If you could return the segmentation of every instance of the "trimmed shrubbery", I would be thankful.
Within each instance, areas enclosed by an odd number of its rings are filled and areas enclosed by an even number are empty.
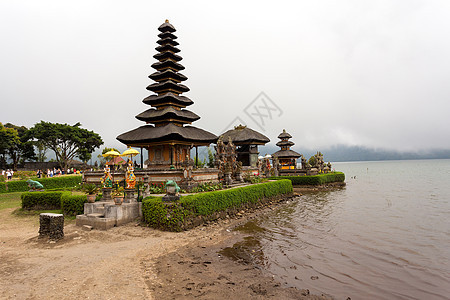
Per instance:
[[[307,176],[287,176],[271,177],[270,179],[274,180],[278,180],[289,179],[292,183],[292,185],[321,185],[329,183],[338,182],[344,182],[345,180],[345,174],[341,172],[333,172],[331,173],[323,174]]]
[[[73,195],[70,193],[64,193],[61,198],[61,208],[63,212],[64,215],[70,216],[74,216],[79,215],[84,213],[84,203],[87,202],[87,196],[85,195]]]
[[[39,182],[45,187],[43,188],[49,190],[54,189],[72,188],[80,184],[82,180],[82,176],[63,176],[59,177],[47,178],[35,179]],[[26,192],[30,189],[25,179],[16,181],[0,182],[0,193],[11,192]]]
[[[28,192],[22,193],[21,197],[22,201],[22,208],[29,210],[40,210],[61,209],[65,215],[72,216],[84,213],[84,203],[87,202],[87,195],[72,195],[72,193],[68,191],[55,191],[53,192]]]
[[[194,194],[181,198],[179,202],[163,202],[161,197],[148,197],[143,200],[142,206],[144,221],[153,227],[174,231],[180,231],[186,228],[188,222],[198,217],[205,217],[207,220],[209,216],[231,209],[238,209],[246,205],[254,205],[263,199],[292,193],[292,183],[288,180],[280,180],[259,184],[224,190]]]
[[[25,209],[31,210],[31,209],[35,210],[52,209],[61,209],[61,197],[63,193],[71,193],[67,192],[55,191],[57,192],[26,192],[21,195],[22,204],[22,208]]]

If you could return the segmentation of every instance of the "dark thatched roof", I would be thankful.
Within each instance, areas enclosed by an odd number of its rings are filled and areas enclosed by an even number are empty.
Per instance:
[[[159,142],[170,141],[190,142],[194,144],[198,143],[202,144],[213,143],[217,140],[217,136],[202,129],[191,126],[187,126],[181,127],[170,123],[164,126],[156,127],[149,125],[145,125],[120,135],[116,139],[127,145],[140,144],[147,144]]]
[[[177,36],[170,32],[163,32],[159,34],[158,33],[158,37],[162,39],[168,38],[173,39],[177,39]]]
[[[163,24],[158,27],[158,30],[162,32],[174,32],[176,31],[175,27],[172,24],[171,25],[167,19]]]
[[[188,92],[190,89],[186,86],[182,84],[179,84],[171,80],[166,80],[166,81],[154,83],[146,87],[148,88],[145,89],[152,91],[156,93],[160,93],[166,91],[172,91],[178,93]]]
[[[279,139],[288,138],[288,139],[293,137],[283,129],[283,131],[278,137]]]
[[[288,146],[289,147],[295,145],[295,143],[291,141],[280,141],[275,144],[280,147],[284,146]]]
[[[162,45],[155,48],[158,52],[171,51],[175,53],[181,52],[179,51],[181,50],[176,47],[170,44],[164,44],[166,45]]]
[[[171,68],[177,70],[177,71],[184,70],[185,68],[184,66],[174,61],[170,60],[166,60],[161,62],[159,61],[151,65],[151,67],[157,70],[163,70],[169,68]]]
[[[151,95],[142,100],[144,103],[150,105],[156,105],[170,103],[176,103],[182,106],[188,106],[193,104],[194,103],[192,100],[185,96],[180,95],[176,95],[172,93],[169,92],[162,95]]]
[[[302,155],[292,150],[280,150],[271,155],[274,157],[281,158],[298,158]]]
[[[157,121],[161,121],[169,119],[178,120],[184,123],[188,123],[201,119],[198,115],[188,110],[182,109],[184,110],[178,110],[172,107],[166,107],[166,108],[159,110],[152,108],[145,111],[136,116],[136,118],[142,121],[154,123],[152,122]]]
[[[166,52],[160,52],[154,55],[153,57],[156,59],[161,61],[166,59],[170,59],[177,62],[182,60],[182,57],[176,54],[169,51],[164,51]]]
[[[176,46],[180,44],[176,41],[168,37],[169,38],[166,38],[160,39],[156,42],[160,45],[170,44],[174,46]]]
[[[247,145],[251,144],[256,145],[263,145],[270,142],[270,139],[264,135],[245,126],[238,126],[234,128],[236,129],[229,130],[221,135],[225,143],[228,142],[229,137],[231,137],[233,143],[238,146],[243,145]]]
[[[155,72],[148,76],[151,79],[156,81],[160,81],[168,79],[178,80],[179,81],[183,81],[187,80],[187,77],[180,73],[174,71],[170,69],[168,69],[162,72],[159,71]]]

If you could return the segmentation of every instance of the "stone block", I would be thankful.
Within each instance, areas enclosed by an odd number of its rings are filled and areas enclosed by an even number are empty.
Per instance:
[[[61,239],[64,237],[64,217],[62,214],[46,213],[40,213],[40,221],[39,238],[46,237],[53,241]]]

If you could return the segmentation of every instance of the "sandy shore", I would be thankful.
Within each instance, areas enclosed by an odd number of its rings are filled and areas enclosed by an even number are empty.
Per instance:
[[[65,225],[65,236],[63,240],[55,242],[37,238],[39,226],[38,216],[22,217],[13,214],[13,209],[0,210],[0,273],[1,299],[46,299],[55,297],[61,299],[217,299],[239,298],[244,299],[330,299],[326,297],[310,295],[308,291],[291,288],[285,288],[249,261],[238,263],[217,253],[223,248],[231,246],[242,237],[232,229],[256,214],[244,211],[240,219],[228,219],[180,233],[164,232],[141,226],[137,223],[132,223],[105,231],[84,231],[72,222]]]

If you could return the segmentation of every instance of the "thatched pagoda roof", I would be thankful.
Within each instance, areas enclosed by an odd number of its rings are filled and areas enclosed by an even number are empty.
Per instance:
[[[281,158],[298,158],[302,155],[292,150],[280,150],[271,155],[274,157]]]
[[[271,141],[269,138],[262,134],[245,126],[240,125],[235,127],[235,128],[227,131],[221,135],[225,143],[228,142],[230,136],[232,141],[235,145],[241,146],[239,145],[263,145]]]
[[[295,145],[295,143],[291,141],[280,141],[275,144],[280,147],[285,146],[289,147]]]
[[[177,104],[180,106],[188,106],[194,103],[193,102],[192,100],[185,96],[180,95],[176,95],[172,93],[169,93],[171,92],[160,95],[151,95],[142,100],[146,104],[153,105],[168,104],[172,103]]]
[[[164,32],[174,32],[176,31],[175,27],[171,24],[170,24],[168,20],[164,20],[166,21],[161,25],[158,28],[159,31]]]
[[[179,81],[183,81],[187,80],[187,77],[180,73],[174,71],[170,69],[168,69],[162,72],[159,71],[155,72],[148,76],[149,78],[158,82],[169,79]]]
[[[217,136],[211,133],[199,128],[191,126],[178,126],[171,123],[159,127],[155,127],[152,125],[145,125],[117,136],[117,140],[128,145],[135,145],[139,144],[143,145],[151,143],[169,141],[188,142],[196,144],[208,144],[213,143],[217,140]]]
[[[159,94],[160,93],[167,91],[178,93],[188,92],[190,89],[186,86],[182,84],[179,84],[171,80],[166,80],[166,81],[154,83],[148,86],[147,85],[147,90],[149,90]]]
[[[280,139],[287,139],[285,138],[289,139],[293,137],[283,129],[283,132],[277,137]]]
[[[168,107],[159,110],[151,108],[143,112],[136,116],[136,118],[142,121],[154,123],[152,122],[158,122],[163,121],[169,119],[173,120],[177,120],[185,122],[193,122],[200,119],[198,115],[190,111],[185,109],[179,110],[172,107]]]

